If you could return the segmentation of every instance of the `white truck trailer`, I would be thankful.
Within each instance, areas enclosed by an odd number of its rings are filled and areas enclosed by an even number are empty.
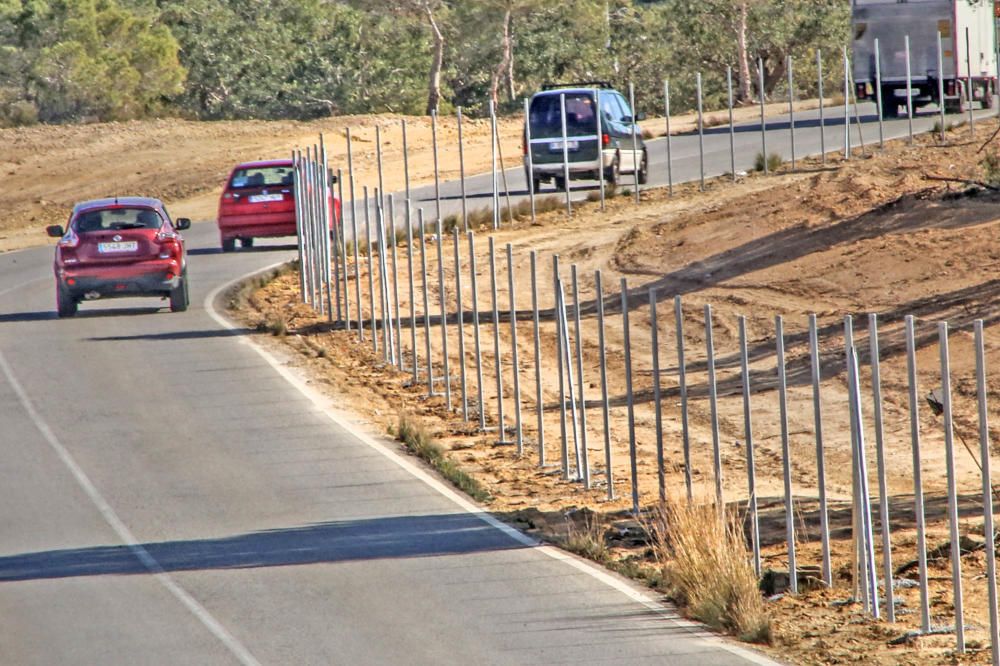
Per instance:
[[[875,39],[878,43],[884,118],[896,117],[902,108],[905,114],[907,89],[905,37],[909,37],[910,53],[911,93],[914,108],[939,103],[939,80],[943,80],[945,110],[950,112],[963,111],[966,103],[966,90],[971,86],[972,100],[990,109],[997,86],[997,62],[995,10],[993,0],[852,0],[853,54],[853,73],[857,98],[876,100],[876,66]],[[937,34],[941,35],[941,72],[938,63]]]

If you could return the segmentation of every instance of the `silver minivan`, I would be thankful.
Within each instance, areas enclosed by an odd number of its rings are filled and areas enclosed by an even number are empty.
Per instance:
[[[566,164],[570,180],[596,180],[602,177],[613,187],[621,183],[621,174],[635,174],[637,167],[639,184],[646,184],[648,175],[648,156],[641,129],[635,124],[644,116],[635,117],[626,99],[609,85],[603,82],[591,84],[571,84],[563,86],[547,86],[532,97],[529,103],[528,118],[524,146],[526,178],[537,193],[543,181],[552,181],[558,191],[566,188]],[[563,142],[563,99],[565,99],[565,148]],[[531,152],[531,174],[527,173],[529,144]]]

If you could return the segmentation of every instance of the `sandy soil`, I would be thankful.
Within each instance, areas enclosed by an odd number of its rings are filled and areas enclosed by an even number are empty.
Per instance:
[[[850,597],[844,502],[850,488],[842,317],[854,314],[859,342],[867,339],[866,313],[879,312],[887,463],[895,564],[914,559],[912,479],[902,315],[917,315],[921,395],[939,383],[935,322],[949,320],[956,330],[951,339],[956,431],[978,451],[971,321],[986,319],[988,364],[995,368],[1000,350],[994,305],[1000,282],[986,274],[1000,259],[995,243],[999,198],[993,195],[961,196],[964,186],[925,180],[925,174],[980,178],[978,143],[959,130],[940,148],[927,137],[846,163],[805,163],[800,173],[712,182],[705,194],[690,186],[645,193],[640,208],[624,196],[611,200],[604,215],[591,203],[570,219],[556,211],[497,233],[499,310],[510,308],[503,245],[513,242],[525,455],[517,457],[513,445],[498,445],[492,326],[482,326],[483,393],[491,432],[481,432],[447,409],[442,395],[427,399],[423,373],[415,386],[408,374],[391,370],[356,334],[331,329],[297,300],[297,281],[285,278],[252,295],[247,321],[264,329],[279,320],[291,334],[264,340],[296,350],[296,358],[374,430],[385,433],[403,411],[419,418],[451,452],[453,458],[485,484],[494,496],[490,509],[525,529],[557,540],[588,507],[614,528],[628,524],[629,460],[619,279],[629,280],[639,482],[643,506],[656,504],[657,490],[648,287],[657,288],[666,486],[682,494],[685,467],[681,445],[672,296],[682,294],[691,401],[692,478],[699,497],[715,492],[706,383],[703,305],[713,306],[724,490],[730,502],[746,496],[736,317],[746,315],[753,380],[754,430],[766,565],[787,567],[774,349],[774,315],[784,316],[789,382],[789,427],[800,563],[818,564],[815,447],[805,316],[816,313],[820,330],[827,485],[833,503],[835,588],[774,599],[775,654],[794,663],[987,663],[982,650],[955,658],[953,635],[924,636],[893,647],[887,641],[919,625],[916,589],[902,589],[898,624],[868,621],[855,605],[838,603]],[[375,125],[383,127],[387,187],[402,186],[402,150],[399,117],[381,116],[302,123],[193,123],[176,121],[0,130],[0,164],[8,186],[0,194],[0,250],[43,242],[42,226],[64,219],[74,201],[108,194],[143,193],[164,197],[175,216],[212,219],[220,182],[236,161],[287,154],[324,132],[334,165],[344,157],[344,128],[352,127],[360,182],[375,183]],[[579,270],[588,446],[595,488],[561,478],[551,255],[559,253],[566,279],[573,263]],[[922,404],[923,473],[932,548],[946,542],[942,424]],[[606,297],[612,468],[616,500],[607,501],[593,272],[601,269]],[[546,467],[539,467],[528,250],[538,252]],[[983,553],[963,557],[969,645],[988,646]],[[964,533],[982,541],[976,462],[959,444],[956,454]],[[454,259],[449,237],[444,256],[453,406],[457,406],[460,383]],[[431,180],[430,121],[409,117],[410,168],[414,183]],[[932,604],[935,625],[952,625],[948,559],[934,562]],[[488,123],[465,124],[467,171],[489,168]],[[513,439],[513,372],[509,317],[501,316],[507,439]],[[491,309],[486,230],[477,237],[478,304],[484,313]],[[448,178],[458,173],[454,122],[441,120],[441,169]],[[435,376],[443,376],[437,281],[430,281]],[[471,326],[464,327],[465,361],[475,420],[475,363]],[[518,156],[520,126],[516,121],[503,123],[504,156]],[[468,246],[462,241],[463,305],[469,317],[471,299]],[[620,559],[641,560],[644,549],[617,539],[611,542]],[[414,247],[417,263],[426,248],[430,275],[437,275],[434,239]],[[867,438],[874,443],[868,369],[864,369]],[[360,281],[367,294],[367,265],[364,259],[349,274]],[[399,287],[403,317],[409,314],[408,284]],[[989,383],[995,424],[999,378]],[[417,349],[422,364],[425,337],[418,318]],[[979,142],[996,127],[979,123]],[[411,339],[407,318],[402,337],[407,350]],[[399,248],[399,263],[407,266],[407,247]]]

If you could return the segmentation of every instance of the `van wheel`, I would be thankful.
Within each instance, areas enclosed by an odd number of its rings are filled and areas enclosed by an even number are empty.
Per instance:
[[[565,191],[567,187],[567,182],[564,176],[554,176],[553,180],[556,191]]]
[[[63,289],[57,286],[56,301],[57,299],[57,314],[59,318],[71,317],[77,314],[78,310],[78,301]]]
[[[253,237],[240,237],[240,243],[242,248],[249,248],[253,247],[254,241]]]
[[[231,252],[235,250],[236,244],[235,238],[226,238],[221,241],[222,252]]]
[[[189,302],[188,281],[187,282],[186,271],[183,271],[179,284],[170,292],[170,308],[171,312],[182,312],[188,309]]]
[[[536,194],[540,192],[542,179],[536,178],[531,179],[531,185],[532,189],[531,192]]]
[[[620,165],[620,156],[616,153],[611,165],[605,169],[604,178],[605,180],[612,189],[617,188],[620,184],[621,180]]]
[[[643,151],[638,177],[638,181],[640,185],[644,185],[648,183],[648,156],[646,150]]]

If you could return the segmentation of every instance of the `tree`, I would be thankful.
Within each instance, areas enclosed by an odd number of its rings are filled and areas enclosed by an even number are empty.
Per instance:
[[[430,30],[433,44],[427,90],[428,90],[426,112],[429,115],[439,110],[441,99],[441,79],[446,42],[442,23],[446,18],[449,9],[444,0],[376,0],[370,3],[376,12],[380,5],[399,16],[418,17],[425,21]]]

